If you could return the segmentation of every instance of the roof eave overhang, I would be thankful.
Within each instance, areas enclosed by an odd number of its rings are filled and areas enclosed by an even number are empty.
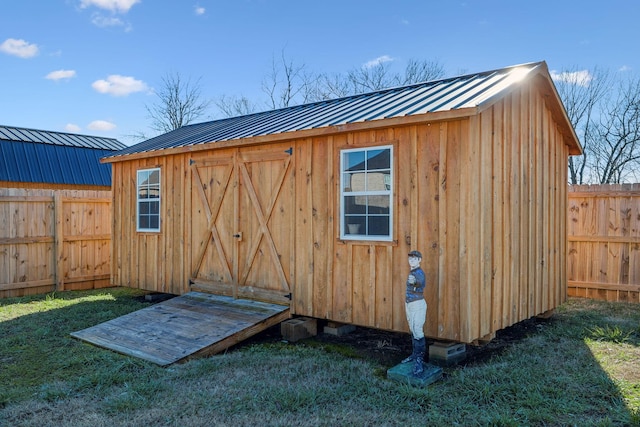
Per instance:
[[[173,155],[233,147],[257,145],[291,140],[333,135],[343,133],[392,127],[453,120],[465,118],[479,113],[478,109],[474,107],[438,112],[431,112],[407,116],[352,123],[309,129],[230,140],[220,141],[213,141],[193,145],[135,153],[126,155],[107,157],[100,159],[101,163],[114,163],[160,156]]]

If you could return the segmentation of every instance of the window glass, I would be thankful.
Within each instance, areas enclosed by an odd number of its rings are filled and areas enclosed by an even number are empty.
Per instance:
[[[344,157],[345,161],[345,166],[344,171],[360,171],[365,169],[365,153],[360,151],[353,151],[345,153]]]
[[[146,170],[139,170],[137,173],[137,230],[146,232],[153,231],[160,231],[160,169],[150,169]]]
[[[376,240],[391,240],[392,208],[392,171],[391,167],[393,150],[391,146],[344,150],[341,154],[341,238],[345,239]]]

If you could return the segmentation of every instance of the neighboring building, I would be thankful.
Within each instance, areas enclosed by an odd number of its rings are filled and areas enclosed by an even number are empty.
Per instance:
[[[127,147],[116,139],[67,133],[4,126],[0,126],[0,187],[9,188],[99,190],[109,190],[111,185],[111,170],[110,165],[101,164],[99,159]]]
[[[467,342],[491,338],[496,331],[559,306],[566,298],[566,272],[567,159],[582,150],[544,62],[539,62],[187,126],[109,155],[103,161],[113,166],[113,231],[112,284],[177,294],[196,289],[233,296],[289,304],[292,314],[394,331],[408,331],[404,309],[405,282],[408,271],[407,252],[420,249],[428,281],[426,334],[431,338]]]
[[[4,126],[0,126],[0,298],[21,296],[55,291],[87,289],[109,286],[110,281],[111,185],[111,166],[100,163],[100,158],[127,147],[116,139]]]

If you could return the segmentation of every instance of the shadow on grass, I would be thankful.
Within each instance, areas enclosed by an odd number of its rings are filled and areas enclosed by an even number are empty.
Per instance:
[[[118,381],[123,377],[117,373],[123,370],[123,365],[140,365],[137,361],[92,346],[71,337],[70,333],[148,306],[142,292],[121,288],[110,288],[98,290],[78,292],[74,291],[0,300],[0,385],[0,408],[8,403],[35,396],[53,399],[61,396],[46,394],[54,389],[49,385],[59,382],[70,382],[75,384],[76,391],[106,381]]]
[[[528,319],[498,332],[495,339],[481,347],[467,346],[467,358],[457,366],[445,368],[445,380],[431,387],[448,397],[460,407],[456,411],[459,422],[475,424],[520,425],[593,425],[640,426],[640,306],[632,304],[610,304],[572,298],[550,319]],[[353,335],[340,337],[318,336],[312,345],[325,345],[332,351],[347,355],[349,351],[335,350],[335,346],[347,346],[352,351],[356,348],[356,357],[373,358],[387,367],[399,363],[410,351],[408,335],[359,329]],[[391,362],[388,354],[378,355],[386,349],[392,353]],[[480,416],[492,412],[496,417]]]
[[[306,396],[304,414],[328,424],[358,424],[354,412],[373,421],[369,424],[399,425],[410,416],[415,425],[640,425],[638,383],[623,377],[620,373],[639,375],[637,360],[640,330],[633,329],[640,320],[637,306],[611,306],[588,301],[570,300],[550,321],[529,320],[498,332],[496,339],[484,348],[470,348],[467,363],[445,369],[446,378],[424,389],[410,388],[379,377],[375,371],[398,362],[407,354],[408,335],[358,328],[354,334],[346,337],[321,336],[294,344],[284,344],[275,327],[230,350],[238,354],[190,362],[168,369],[78,341],[68,334],[148,306],[140,293],[122,288],[61,294],[51,298],[23,298],[24,307],[13,307],[18,301],[0,301],[0,412],[5,405],[13,421],[36,425],[41,407],[56,406],[49,414],[72,416],[74,410],[90,414],[91,401],[101,420],[122,420],[140,413],[151,419],[180,424],[186,413],[196,426],[202,420],[220,417],[230,424],[243,424],[250,412],[265,414],[277,425],[285,425],[295,412],[301,396]],[[348,377],[344,358],[362,358],[372,362],[373,371]],[[331,369],[317,372],[316,358],[325,360],[331,352]],[[20,418],[21,403],[36,405],[34,413]],[[274,403],[274,393],[292,398],[291,408],[280,398]],[[337,351],[335,346],[345,346],[350,351]],[[305,375],[316,375],[311,382]],[[299,366],[292,374],[290,366]]]
[[[640,305],[636,303],[595,301],[583,298],[572,298],[561,309],[554,319],[558,324],[558,333],[553,337],[573,337],[579,339],[595,366],[594,371],[606,377],[601,380],[613,390],[603,398],[625,406],[628,417],[620,424],[612,425],[640,426]]]
[[[640,426],[640,336],[640,305],[628,303],[610,303],[574,298],[559,308],[554,316],[547,321],[531,319],[508,328],[503,333],[531,322],[535,325],[523,338],[511,343],[498,354],[481,363],[490,372],[495,365],[500,367],[499,375],[505,375],[510,380],[498,380],[508,384],[513,378],[521,380],[523,390],[511,389],[511,394],[528,396],[520,401],[523,408],[530,406],[529,413],[539,412],[531,419],[540,424],[559,425],[601,425]],[[544,408],[555,407],[556,418],[545,415],[551,413]],[[525,374],[519,376],[519,369]],[[486,398],[486,393],[479,398]]]

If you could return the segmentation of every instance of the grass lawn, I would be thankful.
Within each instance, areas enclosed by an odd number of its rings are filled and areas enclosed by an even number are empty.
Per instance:
[[[164,368],[72,339],[70,333],[147,306],[141,292],[129,289],[115,288],[0,300],[0,426],[181,426],[244,425],[293,426],[299,425],[346,426],[396,425],[401,426],[565,426],[640,426],[640,305],[571,299],[548,321],[537,324],[535,330],[490,357],[446,369],[444,379],[420,389],[385,379],[386,366],[371,358],[359,356],[357,349],[341,348],[313,338],[293,344],[269,339],[239,346],[225,353]]]

